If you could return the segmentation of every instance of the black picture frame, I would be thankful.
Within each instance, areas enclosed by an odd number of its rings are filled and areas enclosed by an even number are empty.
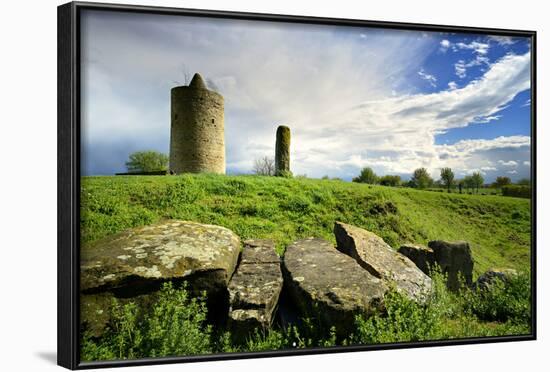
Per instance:
[[[536,161],[536,109],[537,105],[536,82],[536,31],[485,28],[344,19],[221,11],[81,2],[71,2],[58,7],[58,196],[58,280],[57,355],[59,365],[71,369],[130,366],[220,360],[359,351],[489,343],[533,340],[537,339],[536,256],[536,208],[537,204]],[[531,80],[531,173],[532,187],[531,210],[531,256],[532,332],[528,335],[475,338],[339,347],[206,355],[91,362],[81,363],[79,356],[79,295],[80,173],[80,13],[87,9],[115,12],[128,12],[177,15],[245,20],[273,21],[277,22],[386,28],[400,30],[433,31],[460,33],[479,33],[503,36],[518,36],[530,38],[532,47]]]

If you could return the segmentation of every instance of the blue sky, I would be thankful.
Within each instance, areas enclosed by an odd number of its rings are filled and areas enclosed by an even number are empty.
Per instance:
[[[185,75],[200,72],[225,98],[226,156],[228,173],[250,173],[255,158],[274,155],[275,130],[279,124],[289,125],[292,132],[291,167],[294,173],[317,177],[327,176],[351,179],[362,167],[370,166],[379,174],[398,174],[407,179],[415,168],[425,167],[437,178],[441,167],[452,167],[458,178],[478,170],[489,182],[501,174],[516,179],[530,176],[530,45],[528,39],[479,35],[306,25],[124,13],[85,11],[82,18],[82,174],[111,174],[125,170],[124,164],[131,152],[150,149],[167,153],[169,145],[170,88],[185,83]]]

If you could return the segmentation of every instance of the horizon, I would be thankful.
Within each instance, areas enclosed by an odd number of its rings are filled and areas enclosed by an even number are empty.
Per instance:
[[[337,177],[349,181],[365,167],[370,167],[379,175],[398,175],[406,181],[416,168],[425,167],[436,180],[442,167],[451,167],[457,179],[479,171],[490,184],[499,176],[508,176],[514,181],[530,177],[531,139],[530,38],[432,32],[385,30],[366,27],[327,26],[112,12],[85,10],[82,15],[82,144],[81,175],[107,175],[125,171],[125,163],[132,152],[146,150],[168,153],[170,129],[170,88],[186,83],[186,74],[201,73],[209,85],[225,97],[226,170],[228,174],[249,174],[256,158],[274,155],[276,127],[283,123],[291,128],[291,170],[296,175],[306,174],[310,178]]]

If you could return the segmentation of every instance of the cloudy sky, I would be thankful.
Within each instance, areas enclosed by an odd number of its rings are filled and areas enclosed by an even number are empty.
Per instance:
[[[169,153],[170,88],[185,83],[186,75],[200,72],[225,98],[225,136],[228,173],[250,173],[254,159],[274,153],[276,126],[286,124],[292,131],[291,168],[294,173],[317,177],[327,176],[351,179],[362,167],[370,166],[379,174],[398,174],[407,179],[415,168],[426,167],[437,179],[441,167],[451,167],[458,178],[475,171],[483,172],[488,183],[500,174],[516,179],[530,176],[530,43],[528,39],[467,34],[385,30],[371,28],[337,27],[125,13],[86,11],[82,17],[82,174],[89,175],[125,171],[124,164],[131,152],[149,149]]]

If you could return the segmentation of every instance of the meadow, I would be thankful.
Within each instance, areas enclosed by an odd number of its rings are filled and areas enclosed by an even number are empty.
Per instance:
[[[379,235],[396,250],[403,243],[427,244],[429,240],[464,240],[469,242],[473,253],[475,274],[479,275],[487,269],[495,267],[528,271],[530,262],[530,200],[492,195],[475,195],[427,191],[329,180],[259,176],[225,176],[200,174],[176,176],[111,176],[83,177],[81,183],[81,242],[89,242],[128,228],[152,223],[164,218],[187,220],[224,226],[232,230],[243,239],[254,238],[268,238],[276,241],[277,253],[282,255],[286,246],[294,240],[312,236],[320,237],[336,243],[332,229],[336,220],[362,227]]]

